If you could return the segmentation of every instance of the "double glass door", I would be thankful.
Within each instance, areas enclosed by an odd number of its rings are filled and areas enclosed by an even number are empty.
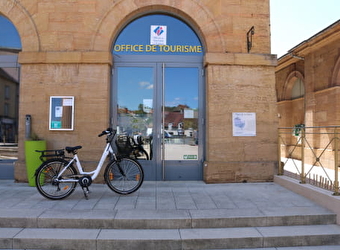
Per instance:
[[[144,168],[146,180],[202,180],[203,144],[203,105],[201,63],[186,63],[156,62],[154,63],[116,63],[113,87],[114,100],[113,105],[113,121],[120,135],[127,135],[134,138],[139,138],[144,151],[138,151],[135,155]]]

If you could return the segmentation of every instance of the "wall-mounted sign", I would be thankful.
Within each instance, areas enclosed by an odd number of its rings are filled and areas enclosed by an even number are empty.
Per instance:
[[[150,44],[153,45],[166,45],[167,43],[167,26],[157,25],[151,25],[150,32]]]
[[[234,112],[236,113],[232,113],[232,120],[233,136],[256,136],[256,113],[248,112]]]
[[[141,53],[145,52],[148,53],[202,53],[202,46],[198,45],[197,46],[189,45],[149,45],[133,44],[135,45],[127,44],[116,44],[114,47],[114,52],[123,52],[130,53],[128,52]]]
[[[50,99],[50,107],[49,128],[51,130],[73,130],[74,116],[74,97],[72,96],[51,96]]]

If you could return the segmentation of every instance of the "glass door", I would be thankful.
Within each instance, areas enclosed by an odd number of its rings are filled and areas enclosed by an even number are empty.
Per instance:
[[[118,133],[116,144],[117,150],[126,157],[133,157],[140,161],[140,162],[146,170],[145,173],[146,179],[152,180],[156,178],[156,173],[151,163],[153,160],[153,144],[154,140],[153,136],[154,118],[154,90],[155,68],[154,66],[118,66],[115,71],[117,82],[115,92],[117,93],[116,100],[113,104],[114,119],[113,123],[117,128],[117,135]]]
[[[199,92],[200,67],[189,67],[188,65],[170,64],[162,64],[163,69],[162,88],[162,128],[164,128],[162,148],[162,171],[164,180],[194,180],[201,179],[202,169],[201,171],[202,155],[199,145],[199,133],[200,129],[199,118],[201,115],[199,104],[200,97]]]
[[[118,135],[117,148],[121,143],[124,147],[128,137],[133,139],[133,144],[141,146],[136,150],[128,155],[134,157],[143,165],[146,180],[202,180],[202,166],[203,158],[202,137],[203,123],[199,122],[202,117],[202,92],[201,88],[202,84],[201,67],[196,64],[156,63],[116,63],[115,72],[115,82],[112,93],[117,97],[113,99],[113,124],[117,127]]]

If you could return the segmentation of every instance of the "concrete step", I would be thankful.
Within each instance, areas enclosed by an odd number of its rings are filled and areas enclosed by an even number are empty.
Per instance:
[[[338,250],[340,249],[340,245],[336,245],[328,246],[322,245],[324,246],[305,246],[289,247],[285,247],[261,248],[249,248],[246,250]],[[243,249],[233,249],[236,250],[245,250]],[[229,250],[227,249],[218,249],[220,250]],[[216,250],[218,250],[217,249],[213,249]]]
[[[309,226],[289,226],[267,227],[257,227],[197,229],[85,229],[80,229],[70,228],[66,229],[54,228],[0,228],[0,248],[4,249],[65,249],[69,250],[76,249],[89,249],[93,250],[120,249],[138,250],[143,249],[170,249],[174,250],[187,249],[234,249],[267,248],[290,247],[340,245],[340,227],[337,225],[317,225]]]
[[[288,247],[282,247],[264,248],[250,248],[246,249],[247,250],[338,250],[340,249],[340,245],[336,245],[328,246],[322,245],[324,246],[306,246]],[[229,249],[224,248],[222,249],[208,249],[211,250],[231,250]],[[13,249],[16,250],[28,250],[26,249]],[[235,250],[245,250],[245,249],[232,249]],[[4,250],[14,250],[12,249],[1,249]],[[37,250],[44,250],[42,249],[34,249]]]
[[[205,185],[199,183],[189,184],[190,188],[184,188],[182,183],[155,183],[147,182],[138,193],[130,196],[119,196],[114,194],[103,185],[94,185],[90,200],[85,200],[81,190],[70,198],[60,201],[53,201],[42,198],[34,188],[18,184],[11,184],[0,186],[1,201],[0,206],[0,249],[39,249],[43,250],[54,249],[139,249],[204,249],[208,250],[217,249],[310,250],[335,250],[329,247],[340,245],[340,230],[336,222],[336,214],[305,199],[275,185]],[[172,196],[171,201],[167,200],[170,192]]]
[[[336,224],[336,215],[328,210],[321,207],[302,207],[286,208],[283,215],[282,208],[271,208],[258,210],[250,208],[202,210],[140,210],[133,209],[119,210],[70,210],[65,213],[65,210],[27,209],[0,209],[0,227],[43,228],[67,228],[106,229],[179,229],[202,228],[218,228],[251,227],[286,226],[307,225],[317,225]]]

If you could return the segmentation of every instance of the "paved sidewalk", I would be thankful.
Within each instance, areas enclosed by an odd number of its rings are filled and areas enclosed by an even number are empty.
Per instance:
[[[105,184],[91,184],[90,189],[89,199],[85,200],[82,190],[79,185],[74,193],[65,199],[56,201],[47,199],[40,195],[35,187],[29,187],[27,183],[15,183],[11,180],[0,180],[0,210],[16,210],[20,209],[45,211],[50,210],[62,210],[65,214],[70,211],[87,210],[187,210],[209,210],[228,209],[232,210],[247,209],[253,209],[254,213],[259,210],[274,208],[282,210],[282,214],[286,212],[291,208],[299,209],[311,207],[321,207],[315,203],[286,189],[275,183],[246,183],[224,184],[206,184],[201,181],[179,182],[154,182],[146,181],[138,191],[132,194],[125,196],[119,195],[110,190]]]
[[[27,183],[15,183],[11,180],[0,180],[0,239],[0,248],[27,249],[56,249],[56,245],[61,249],[110,249],[151,249],[214,249],[227,247],[255,249],[257,247],[269,247],[268,250],[278,250],[282,248],[272,246],[299,246],[303,243],[306,248],[294,247],[281,250],[331,250],[340,249],[340,227],[335,224],[335,214],[311,201],[275,183],[206,184],[202,181],[180,182],[144,182],[141,188],[135,193],[125,196],[114,193],[104,184],[91,184],[89,199],[86,200],[80,187],[68,198],[56,201],[47,199],[40,195],[35,187],[29,187]],[[324,245],[337,245],[321,247],[307,247],[311,245],[320,245],[320,241]]]

